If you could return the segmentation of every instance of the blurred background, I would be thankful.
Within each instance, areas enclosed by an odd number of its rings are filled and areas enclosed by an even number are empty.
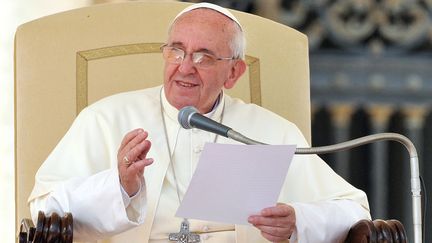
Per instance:
[[[309,38],[312,110],[312,138],[314,146],[325,145],[379,132],[399,132],[412,140],[420,154],[420,169],[427,188],[432,187],[432,0],[221,0],[209,1],[226,7],[256,14],[292,27],[306,34]],[[89,5],[116,1],[90,0],[35,0],[31,1],[17,0],[0,0],[0,44],[0,133],[3,137],[0,141],[0,196],[0,236],[4,242],[13,242],[15,236],[14,221],[14,195],[13,86],[13,37],[17,26],[28,21],[57,12]],[[412,239],[411,218],[410,173],[408,155],[403,146],[395,143],[380,142],[346,152],[324,156],[329,165],[343,177],[368,194],[373,218],[395,218],[403,222],[410,239]],[[430,225],[432,219],[431,208],[429,203],[425,225]],[[432,230],[426,230],[426,242],[432,242]]]

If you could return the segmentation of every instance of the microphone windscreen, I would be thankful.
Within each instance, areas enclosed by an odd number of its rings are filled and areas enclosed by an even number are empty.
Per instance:
[[[191,106],[186,106],[179,111],[178,116],[178,121],[182,127],[186,129],[190,129],[193,128],[190,123],[190,117],[196,113],[198,113],[198,111],[195,107]]]

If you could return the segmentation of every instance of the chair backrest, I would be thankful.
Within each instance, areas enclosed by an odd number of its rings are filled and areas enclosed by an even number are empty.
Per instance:
[[[67,130],[77,114],[83,107],[103,97],[119,92],[144,88],[161,84],[163,63],[159,47],[167,39],[167,27],[175,15],[189,3],[178,2],[131,2],[96,5],[52,15],[35,20],[22,25],[17,30],[15,40],[15,89],[16,193],[16,221],[29,216],[27,199],[34,184],[34,175],[41,164]],[[310,141],[310,105],[308,49],[307,37],[293,29],[266,19],[246,13],[234,11],[244,27],[247,39],[247,55],[248,71],[233,90],[228,91],[230,95],[243,98],[247,102],[254,102],[275,112],[297,124]]]

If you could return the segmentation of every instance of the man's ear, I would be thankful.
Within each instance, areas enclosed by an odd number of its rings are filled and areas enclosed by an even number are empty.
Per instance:
[[[240,59],[238,59],[235,64],[231,67],[230,74],[227,80],[225,81],[224,86],[226,89],[230,89],[233,88],[237,81],[244,73],[246,69],[246,64],[244,60]]]

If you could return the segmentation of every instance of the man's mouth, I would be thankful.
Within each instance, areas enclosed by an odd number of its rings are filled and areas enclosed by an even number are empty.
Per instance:
[[[176,81],[177,84],[183,87],[184,87],[188,88],[197,86],[198,85],[186,82],[180,81]]]

